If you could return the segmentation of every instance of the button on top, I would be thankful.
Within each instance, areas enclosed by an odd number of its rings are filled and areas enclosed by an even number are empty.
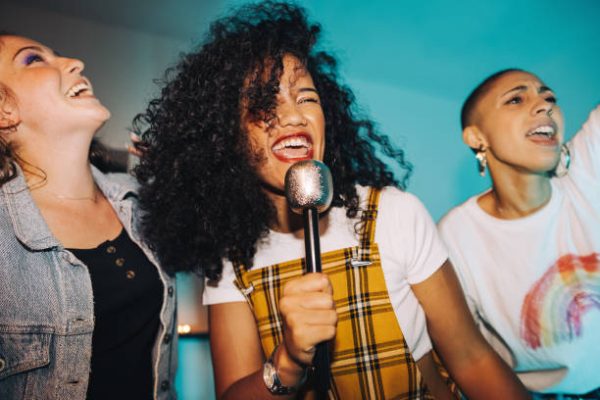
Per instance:
[[[172,336],[169,334],[165,334],[164,339],[163,337],[163,342],[166,344],[170,343]]]
[[[127,269],[126,274],[127,279],[134,279],[136,274],[135,273],[133,270],[128,270]]]
[[[171,286],[169,286],[168,289],[168,295],[169,297],[173,297],[174,291],[173,287]]]
[[[115,260],[115,264],[119,267],[122,267],[125,263],[125,259],[123,258],[118,258]]]
[[[109,254],[113,254],[116,253],[116,247],[111,245],[106,248],[106,252]]]
[[[168,380],[167,382],[166,380],[161,382],[161,389],[164,391],[168,390],[170,388],[170,384]]]

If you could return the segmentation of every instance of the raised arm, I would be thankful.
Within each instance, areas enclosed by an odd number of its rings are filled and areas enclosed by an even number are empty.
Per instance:
[[[600,180],[600,105],[591,111],[586,121],[581,128],[568,143],[571,154],[571,168],[578,171],[582,170],[593,177],[596,181]]]
[[[247,303],[236,302],[211,305],[209,309],[211,349],[214,369],[217,397],[221,399],[286,399],[294,396],[273,395],[267,388],[263,379],[263,367],[264,359],[254,317]],[[284,323],[284,339],[273,356],[273,364],[283,385],[290,387],[301,385],[306,367],[311,364],[316,344],[334,337],[337,318],[333,302],[331,285],[327,277],[321,274],[309,274],[285,284],[280,302],[280,309]]]
[[[448,370],[468,399],[526,399],[530,398],[525,388],[512,371],[487,343],[476,327],[468,308],[456,275],[450,262],[446,261],[437,271],[424,281],[413,285],[412,289],[425,311],[429,333],[435,347]]]

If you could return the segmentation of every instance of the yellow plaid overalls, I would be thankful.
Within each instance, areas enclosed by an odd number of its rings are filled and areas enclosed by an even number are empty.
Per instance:
[[[331,281],[338,318],[337,330],[331,357],[331,368],[332,378],[328,396],[333,399],[433,399],[425,385],[405,340],[390,302],[383,274],[378,247],[374,240],[380,190],[370,189],[367,211],[361,211],[362,226],[359,246],[322,253],[322,271],[328,275]],[[284,284],[289,280],[299,277],[304,273],[305,259],[298,259],[250,271],[239,265],[234,265],[236,276],[236,286],[242,291],[253,311],[256,320],[264,354],[266,358],[282,340],[282,322],[278,304]]]

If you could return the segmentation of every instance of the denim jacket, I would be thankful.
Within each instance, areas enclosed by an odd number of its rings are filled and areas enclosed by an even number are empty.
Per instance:
[[[92,335],[94,323],[92,287],[87,267],[62,245],[52,234],[30,194],[20,169],[18,176],[0,187],[0,399],[85,399],[90,369]],[[175,399],[174,379],[177,359],[176,310],[175,280],[159,268],[155,257],[140,239],[139,222],[134,179],[126,174],[105,175],[94,169],[93,173],[96,183],[113,207],[128,234],[157,268],[164,287],[159,329],[152,353],[155,399]]]

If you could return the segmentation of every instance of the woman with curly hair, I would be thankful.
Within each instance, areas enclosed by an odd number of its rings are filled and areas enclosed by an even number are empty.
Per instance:
[[[170,382],[174,379],[176,355],[174,279],[159,268],[156,259],[141,239],[137,218],[136,183],[133,177],[122,174],[104,174],[90,164],[90,148],[95,134],[111,114],[95,96],[91,83],[83,74],[84,64],[79,60],[61,56],[39,42],[20,36],[0,33],[0,399],[168,399],[176,397]]]
[[[146,236],[165,264],[176,270],[197,270],[208,278],[204,299],[210,306],[210,335],[218,397],[223,398],[277,398],[310,395],[314,381],[306,378],[318,343],[329,341],[331,352],[329,398],[449,398],[453,396],[434,361],[432,341],[457,384],[472,398],[525,398],[527,393],[479,334],[470,316],[459,285],[429,215],[415,197],[402,191],[410,168],[402,152],[391,145],[386,137],[376,132],[372,121],[357,116],[352,91],[338,83],[335,58],[315,49],[320,27],[307,22],[303,9],[287,4],[267,2],[240,8],[231,15],[215,22],[203,45],[183,58],[155,101],[135,121],[147,147],[136,173],[142,183],[141,202],[148,212],[144,222]],[[330,167],[333,177],[333,204],[319,219],[324,273],[303,274],[304,241],[301,218],[290,212],[284,193],[284,176],[292,163],[308,159],[321,160]],[[377,149],[396,163],[405,173],[399,180],[376,154]]]

